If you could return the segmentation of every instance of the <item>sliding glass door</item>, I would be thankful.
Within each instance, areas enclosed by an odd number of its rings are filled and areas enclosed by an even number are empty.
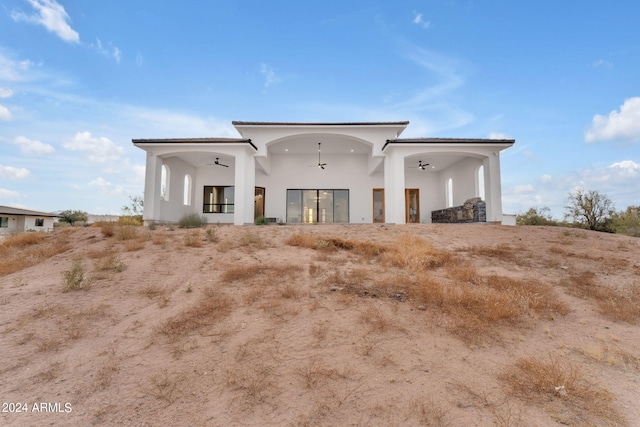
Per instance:
[[[289,189],[287,192],[287,223],[347,223],[349,220],[349,199],[348,190],[313,190]]]

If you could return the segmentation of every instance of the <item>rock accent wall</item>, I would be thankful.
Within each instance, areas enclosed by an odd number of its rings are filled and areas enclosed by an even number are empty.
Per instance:
[[[445,209],[432,211],[431,214],[432,223],[463,223],[486,222],[486,203],[478,197],[469,199],[461,206],[458,206]]]

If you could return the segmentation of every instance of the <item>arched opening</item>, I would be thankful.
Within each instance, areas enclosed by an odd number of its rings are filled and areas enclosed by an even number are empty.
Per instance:
[[[167,165],[163,164],[161,170],[161,198],[165,201],[169,201],[170,177],[170,170]]]
[[[451,177],[447,181],[446,190],[447,208],[453,207],[453,182]]]
[[[191,198],[192,180],[191,176],[187,173],[184,178],[184,205],[189,206],[191,205]]]

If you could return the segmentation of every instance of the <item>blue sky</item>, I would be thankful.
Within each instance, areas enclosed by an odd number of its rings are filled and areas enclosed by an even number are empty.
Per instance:
[[[120,213],[130,196],[143,194],[144,152],[132,146],[131,138],[238,136],[230,121],[411,121],[402,137],[514,137],[516,145],[502,154],[503,211],[514,214],[534,206],[547,206],[560,219],[569,192],[579,187],[606,193],[620,210],[640,202],[640,5],[633,1],[512,1],[508,0],[376,1],[177,1],[4,0],[0,8],[0,204],[42,210],[82,209],[91,213]]]

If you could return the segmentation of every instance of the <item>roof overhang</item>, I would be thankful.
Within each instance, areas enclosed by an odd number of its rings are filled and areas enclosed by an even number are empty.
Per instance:
[[[457,146],[465,145],[470,146],[479,146],[500,148],[502,150],[510,147],[515,143],[515,139],[485,139],[463,138],[406,138],[400,139],[387,140],[382,149],[384,151],[389,145],[398,146],[430,147]]]
[[[221,144],[228,145],[239,144],[237,145],[245,144],[251,147],[255,150],[258,148],[252,143],[251,139],[246,138],[169,138],[167,139],[132,139],[132,143],[136,146],[144,149],[145,146],[156,146],[170,144],[175,144],[179,146],[200,145],[217,145]]]

